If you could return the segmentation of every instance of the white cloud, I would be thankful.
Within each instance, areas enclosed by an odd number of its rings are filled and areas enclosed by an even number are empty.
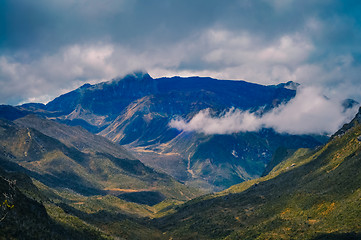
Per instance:
[[[63,48],[55,54],[51,55],[46,55],[40,58],[24,62],[18,61],[14,58],[2,56],[0,59],[0,80],[4,86],[0,91],[0,103],[14,99],[9,103],[16,104],[20,102],[37,100],[48,101],[50,97],[55,97],[57,94],[65,92],[79,86],[85,82],[97,82],[107,80],[114,76],[116,72],[113,65],[109,60],[112,55],[114,50],[111,45],[100,44],[96,45],[74,45]],[[5,80],[9,84],[4,84]]]
[[[312,86],[323,87],[327,95],[339,97],[342,93],[342,98],[353,97],[360,101],[359,67],[354,64],[354,60],[351,54],[334,55],[326,61],[309,63],[310,59],[316,48],[309,38],[299,32],[282,35],[269,41],[254,33],[247,31],[232,31],[216,27],[212,27],[193,34],[176,42],[156,48],[146,46],[138,49],[110,42],[102,42],[91,44],[76,44],[66,46],[51,54],[43,55],[30,59],[24,59],[5,56],[0,57],[0,83],[7,86],[0,90],[0,102],[15,104],[26,101],[40,100],[45,101],[80,86],[86,82],[95,83],[108,80],[140,69],[148,71],[152,77],[176,76],[202,76],[223,79],[237,79],[262,84],[276,84],[292,80],[306,86]],[[311,26],[317,25],[315,20],[309,20],[306,25]],[[336,90],[343,88],[342,92]]]
[[[256,131],[261,127],[259,119],[255,115],[248,112],[243,112],[237,109],[232,108],[226,112],[220,117],[215,117],[211,116],[210,109],[202,110],[191,119],[188,123],[181,119],[174,119],[170,121],[170,126],[179,130],[190,131],[196,131],[201,132],[207,134],[230,134],[235,132]]]
[[[349,110],[345,113],[342,108],[340,99],[329,99],[325,97],[319,89],[308,87],[299,90],[295,98],[289,101],[289,102],[261,115],[232,108],[220,116],[212,116],[211,111],[208,109],[201,111],[197,114],[188,122],[183,119],[173,119],[169,125],[174,128],[185,131],[195,131],[207,134],[228,134],[240,132],[257,131],[262,128],[273,128],[276,132],[294,134],[333,133],[344,123],[350,120],[357,110],[356,107]]]
[[[240,32],[238,33],[215,29],[211,29],[203,33],[201,37],[202,42],[205,43],[207,49],[203,58],[206,62],[232,65],[255,64],[261,65],[268,64],[274,65],[281,64],[288,66],[295,66],[305,61],[313,50],[314,48],[310,41],[298,34],[284,35],[275,41],[269,42],[259,38],[258,36],[245,32]],[[201,45],[198,43],[197,47]]]
[[[50,55],[46,55],[26,61],[22,61],[21,59],[7,56],[0,56],[0,82],[4,87],[0,89],[0,103],[7,103],[14,104],[37,101],[46,102],[59,95],[65,93],[78,87],[85,83],[97,83],[103,81],[108,81],[115,77],[125,75],[135,70],[142,70],[151,69],[163,72],[167,69],[171,69],[176,68],[185,57],[186,53],[185,49],[193,46],[188,44],[180,43],[167,48],[139,51],[121,46],[108,43],[99,43],[90,45],[86,44],[82,45],[78,44],[67,46]]]
[[[238,32],[215,28],[211,28],[203,31],[181,43],[178,44],[176,48],[171,48],[159,55],[167,58],[168,54],[172,54],[175,61],[173,66],[158,65],[156,69],[150,67],[150,73],[155,76],[172,76],[176,75],[185,76],[209,76],[221,79],[230,79],[245,80],[251,82],[263,84],[275,84],[292,80],[298,81],[295,71],[305,64],[315,48],[310,40],[298,33],[288,35],[284,35],[277,39],[272,41],[266,40],[250,32],[242,31]],[[179,67],[190,62],[195,64],[187,69]]]

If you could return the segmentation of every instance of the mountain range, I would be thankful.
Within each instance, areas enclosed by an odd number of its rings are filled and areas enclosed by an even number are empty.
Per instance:
[[[14,170],[22,172],[50,187],[57,188],[67,188],[84,195],[101,195],[112,194],[121,197],[125,197],[143,192],[159,197],[159,202],[167,198],[186,200],[196,196],[185,186],[166,174],[157,172],[143,164],[123,148],[100,136],[94,135],[79,127],[72,127],[49,120],[40,118],[33,115],[29,115],[12,122],[0,119],[0,144],[1,148],[0,157],[3,167],[7,165],[6,170]]]
[[[81,181],[81,189],[71,177],[64,177],[57,174],[56,169],[72,172],[72,168],[64,168],[60,165],[53,169],[44,164],[34,164],[44,160],[56,165],[55,159],[43,157],[48,153],[61,152],[69,158],[82,159],[76,156],[77,146],[71,130],[79,133],[84,129],[71,127],[33,116],[27,116],[13,122],[1,120],[1,144],[2,148],[0,174],[1,203],[0,238],[9,237],[16,239],[188,239],[266,239],[355,240],[361,238],[361,227],[359,219],[361,212],[361,109],[355,118],[336,132],[324,146],[313,149],[301,148],[297,150],[279,149],[272,159],[274,167],[262,177],[235,185],[221,192],[204,195],[186,202],[177,200],[175,195],[155,205],[151,203],[133,203],[116,196],[114,192],[98,193]],[[33,128],[26,128],[21,122],[40,122],[45,129],[63,129],[71,128],[61,142],[43,134]],[[149,175],[153,174],[153,180],[164,183],[171,178],[146,169],[138,160],[128,159]],[[137,179],[134,168],[127,168],[123,166],[122,173]],[[90,171],[87,176],[90,183],[105,183],[100,180],[92,181],[99,173]],[[124,149],[120,148],[117,153],[132,157]],[[88,146],[80,145],[84,155],[93,154],[85,150]],[[144,180],[145,184],[150,181],[138,175],[138,182]],[[159,191],[166,195],[167,191],[158,185]],[[103,144],[116,145],[103,138]],[[175,192],[185,191],[185,186]],[[116,180],[113,184],[125,184]],[[86,167],[85,161],[78,164]],[[56,177],[58,181],[52,181],[52,177]]]
[[[75,90],[60,96],[45,105],[32,103],[19,106],[12,110],[12,115],[6,111],[10,120],[31,113],[72,126],[80,126],[95,134],[105,137],[113,142],[123,146],[146,165],[168,174],[187,185],[203,189],[205,191],[219,191],[246,180],[252,179],[262,175],[274,152],[280,147],[295,149],[302,147],[314,147],[322,144],[328,137],[322,136],[280,134],[271,129],[263,129],[257,132],[242,132],[225,135],[213,134],[208,134],[178,130],[169,126],[172,119],[181,118],[188,121],[202,110],[210,110],[214,116],[219,116],[229,109],[237,109],[261,114],[287,102],[295,96],[297,84],[292,82],[276,85],[266,86],[240,81],[219,80],[210,78],[198,77],[183,78],[179,77],[153,79],[149,74],[142,72],[135,72],[124,77],[93,85],[86,84]]]

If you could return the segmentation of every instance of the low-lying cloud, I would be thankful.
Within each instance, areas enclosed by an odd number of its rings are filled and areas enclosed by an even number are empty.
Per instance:
[[[279,133],[300,134],[330,134],[334,132],[344,123],[352,118],[357,110],[357,107],[345,110],[341,103],[340,99],[330,99],[324,96],[320,90],[316,88],[307,87],[300,89],[294,99],[270,111],[263,114],[259,114],[232,108],[225,112],[219,116],[213,116],[210,109],[206,109],[201,111],[193,117],[190,121],[186,121],[180,118],[172,120],[169,125],[174,128],[185,131],[194,131],[206,134],[230,134],[240,132],[248,132],[257,131],[263,128],[272,128]]]

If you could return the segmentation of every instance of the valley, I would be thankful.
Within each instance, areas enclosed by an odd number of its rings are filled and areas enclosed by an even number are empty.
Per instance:
[[[0,240],[361,240],[361,1],[313,0],[229,0],[225,1],[211,0],[119,0],[50,0],[0,0]]]
[[[210,134],[194,131],[181,131],[170,126],[169,122],[177,116],[190,120],[202,109],[212,109],[214,116],[220,116],[229,108],[237,104],[238,108],[263,114],[281,104],[291,100],[296,92],[283,86],[248,85],[250,83],[197,78],[187,79],[176,78],[153,79],[145,73],[135,73],[124,78],[96,85],[89,84],[57,98],[47,105],[29,104],[18,106],[0,105],[0,183],[3,195],[2,215],[0,236],[11,236],[15,238],[26,238],[79,239],[313,239],[359,239],[361,228],[358,219],[361,214],[360,197],[360,157],[361,113],[329,138],[323,135],[302,135],[279,133],[272,129],[264,128],[258,131],[237,132],[229,134]],[[236,93],[225,96],[221,91],[229,85]],[[139,91],[129,92],[129,87],[134,88],[142,85]],[[29,226],[23,232],[18,229],[25,224]],[[246,94],[253,88],[252,99]],[[191,88],[187,81],[195,81]]]

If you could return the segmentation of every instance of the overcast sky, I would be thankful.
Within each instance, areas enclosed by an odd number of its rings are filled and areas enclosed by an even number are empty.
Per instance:
[[[111,79],[136,70],[147,70],[152,77],[201,75],[224,79],[239,79],[264,84],[275,84],[292,80],[300,83],[304,86],[313,86],[321,89],[327,97],[340,99],[351,97],[361,102],[361,1],[357,0],[229,0],[101,0],[6,0],[0,2],[0,104],[17,104],[23,102],[46,102],[60,94],[73,89],[86,82],[94,83]]]

